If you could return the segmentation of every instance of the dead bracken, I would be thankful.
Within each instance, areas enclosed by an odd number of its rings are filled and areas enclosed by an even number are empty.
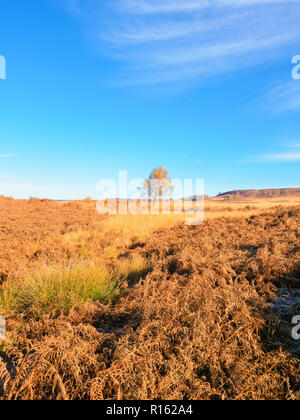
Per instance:
[[[238,218],[225,210],[222,217],[215,217],[199,226],[186,227],[181,219],[158,216],[155,223],[149,215],[148,226],[143,218],[144,230],[127,226],[125,217],[99,217],[92,202],[59,203],[38,201],[20,202],[2,198],[0,208],[1,270],[0,313],[7,319],[7,339],[0,347],[0,399],[9,399],[104,399],[108,400],[131,399],[201,399],[300,399],[300,365],[298,356],[291,353],[287,345],[289,338],[272,306],[280,288],[292,278],[300,281],[300,207],[278,207],[262,211],[252,210],[252,215],[242,211]],[[107,292],[105,300],[93,295],[95,284],[99,287],[94,268],[99,268],[106,285],[114,282],[115,287]],[[32,297],[32,283],[38,288],[40,295],[38,302]],[[86,274],[74,275],[79,266]],[[66,266],[73,274],[66,274]],[[48,269],[52,276],[44,276]]]

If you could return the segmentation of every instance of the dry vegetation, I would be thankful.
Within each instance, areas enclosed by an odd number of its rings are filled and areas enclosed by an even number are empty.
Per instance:
[[[7,341],[0,345],[0,399],[300,399],[300,360],[287,349],[288,334],[270,307],[281,285],[292,280],[300,284],[300,207],[273,207],[263,210],[261,203],[248,205],[211,202],[207,204],[207,220],[200,226],[190,227],[183,225],[184,215],[98,216],[93,202],[57,203],[37,200],[19,201],[1,198],[0,203],[0,311],[7,319],[8,328]]]

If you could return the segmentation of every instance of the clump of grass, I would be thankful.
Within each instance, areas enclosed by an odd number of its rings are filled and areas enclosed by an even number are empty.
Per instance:
[[[151,270],[152,265],[153,261],[145,259],[142,255],[137,254],[123,260],[118,261],[117,266],[118,275],[126,279],[130,283],[134,283],[145,277]]]
[[[7,281],[2,287],[0,291],[0,311],[6,314],[21,314],[27,317],[38,319],[47,314],[55,315],[68,313],[72,306],[80,304],[89,301],[98,301],[102,303],[114,302],[118,297],[122,289],[123,277],[119,273],[110,271],[106,267],[96,266],[96,264],[88,262],[77,262],[73,264],[57,264],[49,266],[45,265],[28,275],[24,279],[17,281]]]

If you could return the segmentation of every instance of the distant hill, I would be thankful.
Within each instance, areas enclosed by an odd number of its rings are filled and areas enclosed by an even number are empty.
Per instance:
[[[272,198],[281,197],[279,198],[294,196],[300,196],[300,188],[281,188],[277,189],[272,189],[250,190],[236,190],[223,193],[220,193],[217,197],[221,198],[225,198],[230,197],[234,199],[251,198]]]

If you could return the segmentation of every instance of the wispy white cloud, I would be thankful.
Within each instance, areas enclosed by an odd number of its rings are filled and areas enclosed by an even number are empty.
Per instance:
[[[205,77],[273,61],[285,57],[290,61],[290,51],[297,51],[300,35],[300,0],[115,0],[65,0],[73,10],[80,11],[81,17],[95,40],[96,48],[122,64],[123,74],[119,75],[123,82],[133,84],[147,84],[183,81]]]
[[[0,158],[14,157],[13,156],[15,155],[11,154],[0,154]]]
[[[300,161],[300,150],[297,154],[297,152],[291,153],[283,153],[262,155],[261,158],[262,161],[268,162],[291,162]]]
[[[188,13],[205,9],[210,7],[223,8],[235,8],[264,5],[283,3],[295,3],[299,0],[150,0],[121,0],[119,3],[121,9],[133,14],[146,14],[169,13]]]
[[[280,162],[296,162],[300,161],[300,143],[296,142],[290,142],[286,144],[285,150],[281,151],[282,152],[270,153],[260,155],[254,159],[254,161],[259,162],[275,162],[273,163]]]
[[[290,82],[280,84],[273,88],[268,92],[267,97],[268,107],[273,110],[271,111],[278,112],[293,111],[300,112],[300,81],[291,80]]]

